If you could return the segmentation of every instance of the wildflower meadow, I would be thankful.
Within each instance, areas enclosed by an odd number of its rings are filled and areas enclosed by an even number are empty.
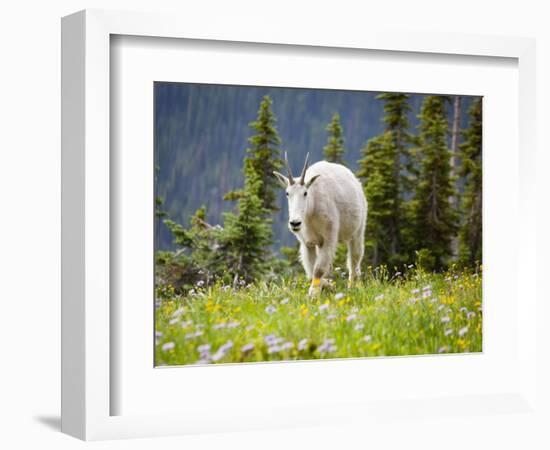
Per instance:
[[[431,274],[412,269],[403,275],[368,273],[361,286],[349,290],[345,288],[345,281],[337,279],[333,290],[315,298],[307,297],[308,282],[302,277],[270,283],[256,283],[234,290],[231,286],[216,285],[205,288],[197,287],[186,296],[170,295],[157,303],[156,314],[156,365],[208,364],[336,358],[482,352],[482,278],[480,272],[451,271],[441,274]]]

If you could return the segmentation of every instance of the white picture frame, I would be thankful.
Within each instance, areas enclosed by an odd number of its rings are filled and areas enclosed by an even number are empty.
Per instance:
[[[532,178],[535,171],[535,44],[533,39],[442,34],[434,33],[364,32],[360,30],[329,37],[321,30],[270,30],[246,26],[235,27],[225,22],[208,23],[192,18],[167,15],[88,10],[65,17],[62,23],[62,178],[62,431],[85,440],[241,430],[329,423],[337,417],[356,424],[380,416],[386,419],[404,416],[395,412],[395,401],[407,403],[405,418],[436,406],[443,416],[457,413],[466,417],[482,413],[491,415],[504,411],[535,415],[544,405],[537,404],[536,365],[537,352],[531,351],[537,345],[534,283],[528,283],[535,271],[532,262],[528,268],[522,261],[535,261],[536,244],[533,185]],[[231,406],[211,404],[202,412],[145,413],[113,415],[113,391],[121,387],[113,383],[111,367],[117,354],[113,352],[111,337],[117,333],[110,304],[113,282],[110,278],[111,252],[111,188],[118,174],[111,172],[110,149],[112,142],[110,117],[111,97],[110,85],[111,39],[113,35],[169,38],[224,42],[295,45],[304,48],[330,48],[332,52],[360,49],[388,52],[406,52],[411,55],[446,55],[508,58],[518,61],[518,91],[519,181],[517,185],[518,212],[517,255],[517,282],[522,288],[522,302],[518,303],[517,334],[520,365],[513,389],[506,392],[443,398],[426,395],[424,399],[382,398],[370,403],[365,401],[301,405],[279,404],[274,408],[278,414],[266,410],[235,413]],[[343,374],[350,367],[332,365]],[[307,368],[313,374],[324,362]],[[258,370],[248,366],[247,371]]]

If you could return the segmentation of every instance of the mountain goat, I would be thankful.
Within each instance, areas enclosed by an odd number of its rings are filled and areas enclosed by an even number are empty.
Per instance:
[[[278,172],[273,172],[284,189],[288,199],[289,229],[300,241],[300,259],[311,284],[308,295],[317,296],[323,287],[329,285],[325,277],[331,269],[338,241],[347,244],[347,264],[349,275],[348,287],[353,286],[354,280],[359,278],[361,271],[360,266],[364,251],[364,236],[367,217],[367,202],[360,182],[349,169],[342,165],[323,161],[317,162],[308,168],[308,153],[299,181],[294,179],[285,153],[285,163],[288,173],[288,178]]]

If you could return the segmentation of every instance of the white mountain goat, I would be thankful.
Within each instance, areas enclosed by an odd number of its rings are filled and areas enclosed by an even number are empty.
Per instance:
[[[359,278],[361,273],[360,266],[364,251],[364,236],[367,217],[367,202],[360,182],[349,169],[342,165],[323,161],[315,163],[308,169],[308,153],[299,181],[294,179],[285,153],[285,162],[288,173],[288,178],[278,172],[273,172],[284,189],[288,198],[289,228],[299,241],[301,262],[311,283],[309,294],[313,296],[318,295],[323,287],[329,284],[325,277],[331,270],[338,242],[347,243],[347,263],[349,275],[348,287],[353,286],[355,279]]]

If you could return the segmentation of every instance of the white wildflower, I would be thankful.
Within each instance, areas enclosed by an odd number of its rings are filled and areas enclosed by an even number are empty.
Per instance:
[[[467,319],[469,320],[475,317],[476,314],[474,313],[476,312],[470,311],[467,314]]]
[[[268,314],[274,314],[272,313],[276,312],[276,308],[272,305],[270,305],[266,307],[265,310]]]
[[[367,343],[372,341],[372,337],[369,335],[365,335],[363,338],[364,341],[367,342]]]
[[[193,321],[192,320],[189,320],[181,322],[181,327],[184,328],[190,327],[193,323]]]
[[[215,330],[224,328],[228,325],[224,322],[220,322],[222,323],[214,324],[212,328]]]
[[[170,320],[169,323],[171,325],[177,324],[180,320],[179,318],[174,318]]]
[[[382,294],[384,293],[380,294],[375,297],[374,298],[375,301],[379,301],[383,299],[384,298],[384,294]]]
[[[196,286],[199,287],[203,287],[205,283],[204,280],[199,280],[198,282],[197,280]]]
[[[335,295],[335,299],[338,300],[340,300],[344,298],[345,296],[345,294],[340,292]]]
[[[328,320],[332,320],[336,318],[337,317],[336,314],[332,313],[326,316],[327,321]]]
[[[364,324],[360,323],[359,323],[357,324],[356,324],[354,328],[355,330],[359,331],[363,329],[364,329]]]
[[[445,336],[448,336],[453,333],[453,330],[451,329],[446,329],[444,332]]]
[[[451,319],[449,318],[451,317],[445,316],[441,318],[441,322],[444,323],[449,323]]]
[[[465,335],[468,331],[468,327],[466,326],[462,328],[458,331],[458,335],[461,337]]]
[[[356,319],[357,315],[353,313],[354,314],[351,314],[346,317],[346,321],[348,321],[348,322]]]
[[[227,323],[227,328],[235,328],[239,326],[240,324],[240,322],[239,321],[236,321],[232,322],[228,324]]]
[[[288,299],[290,298],[285,298],[281,300],[280,303],[281,304],[288,304],[290,300]]]
[[[174,317],[178,317],[183,314],[184,314],[185,310],[183,307],[181,307],[177,309],[172,313],[173,318]]]
[[[283,351],[292,349],[294,347],[294,343],[292,342],[285,342],[281,347],[281,348]]]
[[[321,311],[323,311],[328,309],[329,305],[328,303],[325,303],[321,305],[320,304],[319,309]]]

